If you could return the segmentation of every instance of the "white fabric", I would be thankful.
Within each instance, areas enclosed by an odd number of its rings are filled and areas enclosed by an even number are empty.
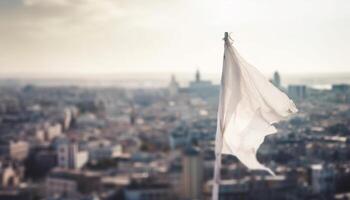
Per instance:
[[[233,46],[227,37],[225,43],[224,57],[219,104],[215,150],[216,156],[216,160],[214,178],[213,199],[218,199],[218,185],[220,180],[221,154],[229,154],[234,155],[245,165],[250,169],[259,170],[265,170],[272,174],[274,173],[268,168],[259,163],[256,157],[257,150],[264,140],[265,136],[276,132],[275,128],[272,124],[286,118],[291,114],[298,111],[293,101],[289,99],[287,95],[282,92],[270,83],[258,70],[248,63],[241,57]]]

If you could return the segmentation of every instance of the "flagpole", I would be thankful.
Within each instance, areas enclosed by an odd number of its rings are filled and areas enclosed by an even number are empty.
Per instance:
[[[218,118],[217,129],[216,133],[215,152],[215,156],[214,175],[213,181],[212,196],[212,200],[219,200],[219,191],[221,176],[220,174],[221,170],[222,158],[221,154],[223,142],[222,136],[223,137],[222,125],[220,121],[221,109],[221,102],[220,104],[221,98],[220,100],[219,98]],[[228,39],[229,39],[228,32],[225,32],[224,37],[225,44]],[[221,95],[222,91],[220,91],[220,99],[221,97]]]

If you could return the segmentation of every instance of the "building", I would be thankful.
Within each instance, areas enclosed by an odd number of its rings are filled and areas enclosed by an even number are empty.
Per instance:
[[[73,116],[72,112],[74,112],[69,108],[65,108],[64,111],[62,123],[63,124],[63,128],[64,130],[68,130],[70,127],[72,122]]]
[[[280,75],[278,71],[276,71],[275,73],[274,71],[273,78],[271,81],[277,88],[281,88],[282,84],[281,86],[281,79]]]
[[[122,146],[119,144],[113,144],[109,141],[105,140],[101,141],[100,141],[92,143],[88,145],[89,159],[91,161],[98,161],[108,159],[112,159],[122,155]]]
[[[41,128],[36,131],[36,137],[39,141],[44,142],[51,142],[54,138],[59,137],[62,133],[62,125],[59,123],[52,124],[48,123],[45,123],[42,128]]]
[[[336,102],[345,103],[349,103],[350,101],[350,85],[348,84],[335,84],[333,85],[332,86],[332,91],[335,96],[335,100]]]
[[[9,141],[3,141],[1,145],[0,143],[0,155],[19,161],[23,161],[26,157],[27,158],[29,151],[29,146],[28,142],[19,140],[11,140]]]
[[[49,172],[52,169],[57,166],[57,161],[58,161],[57,157],[57,153],[55,151],[47,150],[41,150],[43,151],[38,151],[34,156],[35,170],[41,173],[45,174]]]
[[[182,179],[181,183],[182,189],[182,195],[183,199],[202,199],[203,175],[203,159],[200,151],[197,147],[189,146],[183,151],[182,166]]]
[[[58,159],[58,166],[64,168],[75,169],[79,169],[85,165],[88,160],[88,152],[84,150],[80,150],[77,142],[73,141],[67,141],[60,144],[59,144],[57,149]]]
[[[239,200],[248,199],[249,197],[250,188],[249,179],[245,178],[246,179],[238,180],[234,179],[226,180],[221,180],[219,185],[219,199],[222,200],[232,200],[230,199]],[[213,181],[211,180],[206,183],[204,189],[204,198],[202,199],[210,200],[211,198],[213,186]]]
[[[216,98],[219,94],[219,86],[217,85],[213,85],[211,81],[203,80],[201,80],[200,70],[197,70],[195,76],[195,81],[191,81],[189,87],[188,86],[188,91],[189,93],[194,95],[199,96],[206,99],[209,97],[214,97]]]
[[[22,176],[23,176],[23,169],[15,165],[12,164],[14,163],[5,163],[1,162],[0,167],[0,187],[3,188],[14,188],[18,186],[20,184]]]
[[[306,87],[305,85],[289,85],[288,88],[288,93],[289,97],[296,101],[304,100],[307,96]]]
[[[350,92],[350,85],[348,84],[335,84],[333,85],[332,86],[332,91],[334,92],[338,92],[343,93]]]
[[[33,199],[32,197],[33,191],[30,190],[26,188],[19,188],[19,189],[1,190],[0,193],[0,200],[24,200]]]
[[[185,146],[190,142],[190,138],[187,133],[183,132],[174,132],[170,134],[169,135],[169,144],[172,149],[176,149],[176,148]]]
[[[125,188],[124,193],[124,199],[127,200],[173,200],[177,199],[172,190],[169,184],[155,183],[151,183],[143,182],[141,183],[132,183],[127,187]]]
[[[179,91],[179,85],[174,75],[173,76],[172,74],[170,83],[168,87],[168,91],[170,96],[173,97],[177,95],[178,95]]]
[[[49,197],[62,196],[74,198],[74,197],[78,197],[78,186],[76,180],[72,177],[66,176],[62,174],[53,173],[48,176],[45,183],[46,192],[46,196]]]
[[[329,193],[334,192],[335,182],[335,174],[333,169],[325,167],[321,164],[315,164],[310,166],[309,173],[309,184],[311,187],[312,192],[317,194],[322,193]]]
[[[50,173],[46,179],[45,185],[46,193],[46,197],[58,197],[62,196],[68,198],[75,199],[79,199],[85,195],[89,195],[93,193],[101,190],[101,179],[100,174],[89,172],[85,172],[73,170],[61,169],[56,168]]]

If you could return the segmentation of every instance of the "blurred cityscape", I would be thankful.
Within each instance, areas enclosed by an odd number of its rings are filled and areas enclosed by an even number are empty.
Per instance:
[[[210,200],[211,194],[214,159],[214,143],[219,86],[207,80],[197,71],[188,85],[184,86],[178,82],[175,76],[169,77],[168,87],[148,88],[57,86],[50,86],[30,84],[20,86],[15,82],[1,81],[0,96],[0,199],[13,200],[55,199],[148,200]],[[283,87],[282,78],[276,71],[270,81],[296,102],[299,112],[287,121],[277,124],[278,133],[267,137],[258,152],[258,159],[274,171],[277,176],[272,176],[262,171],[250,171],[233,156],[223,156],[222,177],[219,194],[221,200],[255,199],[259,200],[350,199],[350,85],[337,83],[328,88],[312,87],[312,85],[294,84]]]

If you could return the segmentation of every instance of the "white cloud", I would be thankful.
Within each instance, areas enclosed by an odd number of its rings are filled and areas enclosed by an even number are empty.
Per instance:
[[[25,35],[30,35],[36,37],[44,37],[52,35],[66,35],[72,32],[80,31],[101,24],[123,17],[123,13],[118,7],[116,1],[106,0],[24,0],[23,5],[17,8],[0,15],[1,16],[6,16],[1,21],[1,25],[5,24],[8,27],[20,30]]]

